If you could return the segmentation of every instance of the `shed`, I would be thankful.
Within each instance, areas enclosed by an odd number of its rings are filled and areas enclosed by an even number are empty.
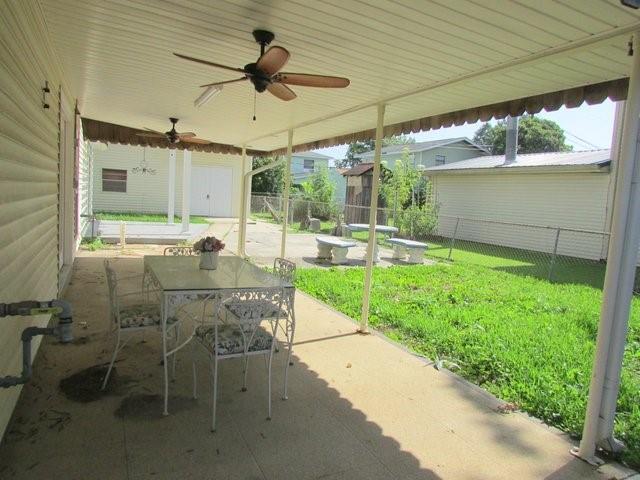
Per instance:
[[[342,173],[343,176],[346,180],[345,223],[368,223],[369,219],[369,207],[371,200],[371,194],[374,164],[369,162],[363,162]],[[384,223],[387,218],[383,210],[379,210],[377,223]],[[380,195],[377,202],[380,209],[385,207],[384,201]]]
[[[609,230],[611,193],[610,154],[608,150],[520,154],[513,163],[505,163],[505,156],[485,156],[425,170],[432,183],[435,202],[439,205],[438,233],[449,237],[459,217],[463,220],[455,238],[536,251],[553,251],[558,226],[562,230],[557,252],[564,255],[598,260],[605,256],[607,236],[601,233]]]

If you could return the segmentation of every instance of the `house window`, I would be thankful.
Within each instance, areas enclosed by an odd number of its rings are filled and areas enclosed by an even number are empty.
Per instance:
[[[305,171],[313,171],[314,169],[314,160],[312,159],[304,159],[303,167]]]
[[[435,155],[435,165],[444,165],[446,162],[446,156],[444,155]]]
[[[126,193],[127,175],[127,170],[110,169],[106,169],[102,168],[102,190],[105,192],[121,192]]]

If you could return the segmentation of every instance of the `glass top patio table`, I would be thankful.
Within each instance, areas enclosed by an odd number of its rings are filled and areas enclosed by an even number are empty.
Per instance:
[[[203,270],[199,268],[199,256],[153,256],[145,255],[144,260],[145,270],[153,276],[161,289],[165,292],[176,291],[210,291],[226,289],[247,288],[276,287],[293,288],[293,284],[282,279],[236,256],[220,256],[218,260],[218,266],[216,270]]]

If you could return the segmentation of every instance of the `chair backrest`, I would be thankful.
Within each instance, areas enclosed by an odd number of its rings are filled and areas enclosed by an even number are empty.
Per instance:
[[[295,281],[296,271],[296,264],[290,261],[279,257],[274,259],[273,269],[275,275],[288,282],[292,283]]]
[[[284,298],[283,287],[269,287],[267,288],[254,288],[227,290],[219,296],[210,296],[209,299],[217,302],[217,312],[214,319],[214,328],[217,346],[218,326],[220,322],[215,320],[226,318],[225,325],[232,326],[236,328],[246,351],[253,342],[256,332],[262,323],[267,319],[271,334],[275,337],[282,310]],[[232,313],[232,319],[226,314]]]
[[[195,256],[199,255],[199,252],[195,250],[191,247],[166,247],[163,252],[164,256]]]
[[[117,320],[117,315],[119,314],[118,293],[117,279],[117,275],[115,271],[112,267],[108,259],[105,259],[104,262],[105,271],[107,282],[109,297],[110,315],[112,320]]]

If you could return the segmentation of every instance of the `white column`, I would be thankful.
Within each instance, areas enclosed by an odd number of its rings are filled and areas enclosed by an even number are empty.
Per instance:
[[[372,279],[372,272],[376,242],[376,236],[375,227],[377,219],[377,211],[380,179],[381,159],[381,151],[383,135],[385,104],[378,104],[377,115],[377,121],[374,156],[374,164],[370,207],[369,224],[369,233],[366,257],[366,265],[364,283],[362,311],[359,331],[362,333],[368,333],[368,317],[370,301],[370,295]]]
[[[293,138],[293,130],[288,130],[288,140],[287,155],[285,171],[285,183],[284,192],[283,219],[282,232],[280,258],[285,258],[289,211],[289,201],[291,177],[292,148]]]
[[[168,224],[174,224],[175,216],[175,187],[176,165],[176,149],[169,149],[168,187],[168,203],[167,212]]]
[[[248,189],[247,185],[251,178],[248,174],[251,169],[247,167],[246,148],[243,144],[242,149],[241,172],[242,170],[240,190],[241,188],[238,236],[237,255],[241,257],[245,257],[245,244],[247,221],[247,208],[248,204],[247,200],[250,193],[250,186]]]
[[[191,151],[185,149],[183,152],[183,178],[182,201],[182,232],[186,233],[189,231],[190,219],[190,200],[191,178]]]
[[[640,136],[640,31],[633,35],[633,47],[634,53],[624,118],[621,148],[617,166],[618,170],[613,207],[611,232],[599,326],[584,429],[578,455],[591,463],[596,463],[595,450],[597,444],[616,450],[622,446],[612,437],[613,420],[619,387],[622,359],[626,337],[640,237],[640,224],[636,220],[640,215],[640,163],[637,146]]]

